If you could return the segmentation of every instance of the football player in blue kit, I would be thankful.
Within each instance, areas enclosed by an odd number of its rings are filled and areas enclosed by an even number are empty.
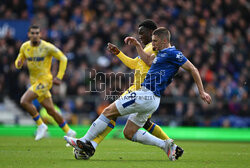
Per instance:
[[[123,132],[125,137],[129,140],[147,145],[157,146],[165,151],[170,161],[175,161],[183,153],[178,153],[177,145],[174,143],[172,139],[162,140],[143,130],[139,130],[145,123],[147,120],[149,115],[156,111],[159,106],[161,97],[166,87],[171,83],[173,78],[178,71],[180,67],[191,73],[192,76],[198,88],[201,99],[206,103],[210,104],[212,100],[209,94],[205,92],[198,70],[180,51],[170,44],[170,33],[165,27],[161,27],[154,30],[152,37],[152,45],[154,50],[159,51],[156,56],[152,55],[150,56],[143,52],[143,49],[139,42],[133,37],[126,37],[125,42],[136,47],[138,54],[142,57],[147,58],[149,63],[152,64],[140,89],[125,95],[117,100],[106,108],[103,112],[92,124],[85,136],[79,139],[69,137],[65,136],[65,140],[78,150],[86,153],[90,158],[95,152],[91,146],[92,140],[104,131],[111,119],[121,116],[130,114],[130,115]]]

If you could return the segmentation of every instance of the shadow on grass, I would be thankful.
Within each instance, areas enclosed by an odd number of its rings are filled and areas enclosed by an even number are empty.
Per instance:
[[[96,162],[111,162],[109,161],[118,162],[124,161],[129,162],[144,162],[142,163],[147,162],[171,162],[168,160],[156,160],[140,159],[141,160],[137,159],[95,159],[83,160],[79,160],[73,159],[67,158],[69,159],[62,159],[62,161],[68,161],[72,162],[70,161],[79,162],[89,162],[87,163]]]

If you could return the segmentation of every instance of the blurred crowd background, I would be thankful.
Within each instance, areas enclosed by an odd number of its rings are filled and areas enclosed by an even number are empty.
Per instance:
[[[212,95],[213,101],[212,105],[207,105],[200,100],[198,91],[190,74],[186,72],[180,72],[170,86],[166,89],[159,108],[153,115],[153,121],[163,125],[180,126],[208,126],[231,127],[250,127],[250,100],[249,96],[250,90],[250,24],[249,20],[250,12],[250,2],[246,0],[213,0],[207,1],[195,0],[70,0],[0,0],[0,20],[27,20],[40,26],[43,39],[52,43],[62,50],[69,60],[63,83],[60,87],[52,87],[52,93],[53,99],[58,109],[71,124],[85,124],[95,119],[108,104],[115,100],[109,99],[105,100],[105,92],[89,92],[90,84],[89,72],[95,69],[96,73],[100,72],[104,73],[119,72],[128,73],[133,72],[123,65],[121,61],[109,53],[106,49],[108,41],[114,43],[127,55],[131,57],[137,57],[136,50],[132,47],[125,45],[123,41],[126,36],[137,36],[138,25],[145,19],[152,19],[160,26],[168,27],[172,35],[171,43],[183,52],[186,57],[197,67],[201,75],[206,91]],[[4,108],[3,102],[5,97],[9,97],[18,105],[21,96],[29,86],[29,81],[27,67],[20,70],[15,69],[14,62],[18,54],[22,41],[15,39],[8,30],[6,34],[0,33],[0,102]],[[129,87],[126,76],[122,78],[122,90]],[[58,65],[57,61],[53,61],[52,71],[54,75],[57,73]],[[116,82],[111,82],[111,90],[116,87]],[[101,77],[99,83],[105,82],[106,77]],[[40,109],[38,102],[33,103]],[[121,93],[117,92],[111,94],[118,95]]]

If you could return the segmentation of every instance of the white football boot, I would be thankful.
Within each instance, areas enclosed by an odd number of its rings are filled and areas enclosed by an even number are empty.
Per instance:
[[[35,139],[36,141],[41,139],[45,137],[46,135],[46,133],[48,129],[47,125],[43,123],[44,124],[42,124],[38,126]]]
[[[72,138],[76,137],[76,132],[74,130],[70,129],[67,133],[66,135],[69,137],[74,137]],[[70,147],[70,144],[68,143],[66,143],[66,147]]]
[[[67,142],[69,144],[73,147],[80,151],[81,153],[82,149],[78,147],[77,142],[78,139],[72,137],[66,136],[64,136],[64,138]]]
[[[172,139],[169,139],[165,141],[165,147],[163,149],[168,156],[168,157],[170,161],[174,161],[176,160],[176,156],[175,152],[176,152],[177,145],[175,144],[174,143]]]

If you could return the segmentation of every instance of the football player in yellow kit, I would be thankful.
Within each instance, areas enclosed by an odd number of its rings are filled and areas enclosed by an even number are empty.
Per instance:
[[[32,103],[33,99],[37,99],[40,103],[55,120],[67,135],[71,137],[75,137],[76,132],[69,128],[68,124],[64,120],[60,114],[55,110],[51,96],[50,90],[53,84],[60,85],[67,65],[67,59],[65,55],[56,47],[52,44],[41,39],[40,29],[37,25],[33,25],[29,27],[28,36],[30,40],[23,43],[20,49],[19,54],[15,62],[16,69],[21,69],[26,59],[29,72],[30,80],[31,85],[21,98],[20,103],[23,108],[28,111],[38,126],[37,132],[35,140],[39,140],[45,136],[48,128],[43,122],[36,108]],[[51,65],[53,57],[60,61],[59,70],[57,75],[54,79],[51,73]]]
[[[118,57],[125,65],[131,69],[135,70],[134,79],[134,84],[121,95],[123,96],[127,94],[127,93],[135,91],[141,88],[141,83],[143,82],[150,67],[151,66],[147,64],[147,60],[146,60],[139,56],[133,59],[127,56],[114,45],[110,43],[109,43],[107,48],[110,52]],[[138,29],[139,38],[143,44],[145,46],[143,50],[150,55],[155,54],[153,55],[157,55],[157,51],[153,51],[152,44],[152,33],[157,27],[157,25],[151,20],[146,20],[139,24]],[[169,138],[159,126],[151,121],[150,117],[145,124],[144,127],[146,130],[154,135],[159,138],[165,140],[169,139]],[[107,134],[113,129],[115,125],[115,121],[111,120],[108,126],[105,131],[93,140],[95,142],[98,144],[102,141]]]
[[[127,94],[127,93],[135,91],[141,88],[141,84],[144,80],[148,71],[150,68],[150,62],[145,56],[141,57],[139,56],[133,59],[127,56],[114,45],[109,43],[107,48],[111,53],[115,55],[128,67],[135,70],[134,79],[134,84],[121,95],[123,96]],[[155,23],[151,20],[145,20],[139,25],[138,30],[139,38],[145,47],[143,51],[149,55],[157,55],[157,51],[153,51],[152,42],[152,33],[157,27]],[[94,154],[96,148],[101,142],[115,126],[115,120],[111,120],[105,130],[94,139],[91,142],[81,143],[77,145],[82,146],[82,150],[87,154],[79,153],[85,158],[83,159],[87,159]],[[151,116],[150,116],[144,126],[142,127],[155,136],[163,140],[171,140],[168,136],[158,125],[154,123],[150,120]],[[183,149],[177,146],[176,152],[177,160],[183,153]],[[123,134],[129,134],[131,128],[126,127]],[[65,140],[71,144],[74,147],[70,142],[70,138],[65,137]],[[137,50],[138,54],[145,54]],[[125,44],[130,41],[125,39]],[[84,137],[79,139],[84,142]],[[132,121],[128,120],[127,124]],[[81,141],[76,141],[79,142]]]

